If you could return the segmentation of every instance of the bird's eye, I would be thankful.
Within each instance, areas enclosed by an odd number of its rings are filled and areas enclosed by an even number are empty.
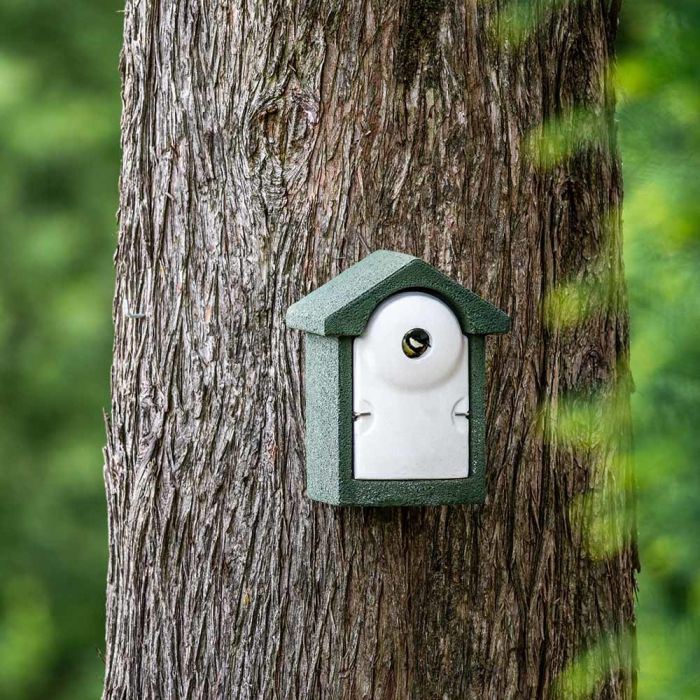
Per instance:
[[[423,355],[430,348],[430,336],[423,328],[415,328],[408,331],[404,336],[402,340],[402,349],[405,355],[411,359],[415,359]]]

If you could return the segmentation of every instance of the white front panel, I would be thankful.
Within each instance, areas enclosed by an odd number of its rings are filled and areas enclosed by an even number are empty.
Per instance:
[[[363,334],[355,339],[353,347],[354,475],[355,479],[439,479],[468,477],[469,465],[469,437],[468,420],[469,400],[468,339],[462,334],[458,319],[446,304],[434,296],[421,292],[404,292],[387,299],[374,311]]]

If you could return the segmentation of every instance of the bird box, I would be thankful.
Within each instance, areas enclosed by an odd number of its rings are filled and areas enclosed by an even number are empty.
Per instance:
[[[306,440],[307,493],[313,499],[339,505],[430,505],[484,502],[485,496],[485,335],[509,331],[509,316],[414,256],[387,251],[373,253],[287,309],[287,325],[305,332]]]

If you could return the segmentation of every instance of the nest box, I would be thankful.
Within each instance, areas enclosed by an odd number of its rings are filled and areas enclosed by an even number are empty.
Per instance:
[[[507,315],[418,258],[394,252],[378,250],[291,306],[286,313],[287,325],[305,332],[306,434],[307,494],[313,499],[339,505],[432,505],[484,502],[485,491],[485,335],[508,332],[511,323]]]

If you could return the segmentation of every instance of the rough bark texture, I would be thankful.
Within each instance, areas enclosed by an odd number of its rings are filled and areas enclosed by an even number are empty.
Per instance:
[[[612,441],[582,445],[564,441],[550,423],[566,396],[618,396],[626,375],[627,331],[621,275],[619,212],[621,188],[607,69],[617,22],[616,0],[557,2],[551,13],[542,8],[540,30],[518,47],[501,40],[499,3],[487,0],[289,0],[127,0],[123,59],[123,159],[116,291],[113,396],[105,468],[110,528],[105,698],[275,698],[382,699],[544,698],[572,682],[560,673],[603,639],[608,641],[592,691],[597,698],[634,696],[633,646],[623,641],[633,622],[635,551],[629,537],[605,556],[592,557],[585,540],[596,508],[572,508],[580,496],[623,478],[600,456],[616,452]],[[488,502],[482,507],[391,509],[334,508],[310,502],[304,495],[302,342],[282,321],[287,306],[373,249],[391,248],[423,257],[511,315],[513,332],[488,341]],[[528,159],[523,140],[532,129],[573,109],[587,109],[601,118],[606,137],[545,168]],[[577,324],[562,328],[546,323],[542,303],[548,291],[567,280],[599,281],[608,298]],[[628,492],[612,489],[606,503],[615,512],[627,512]]]

